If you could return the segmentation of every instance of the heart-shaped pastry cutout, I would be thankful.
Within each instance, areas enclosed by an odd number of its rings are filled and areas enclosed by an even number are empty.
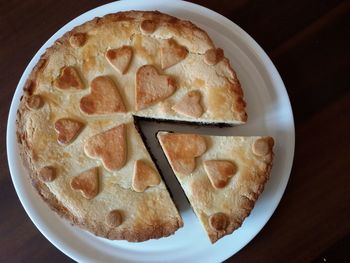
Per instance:
[[[65,145],[68,144],[74,140],[81,131],[84,126],[84,124],[76,120],[75,120],[68,118],[64,118],[57,120],[54,125],[55,129],[55,130],[58,134],[57,140],[59,144]]]
[[[126,131],[126,127],[125,123],[91,137],[87,140],[84,146],[84,150],[87,156],[91,158],[101,160],[104,166],[107,170],[112,171],[118,170],[124,166],[126,162],[127,152]]]
[[[162,42],[160,51],[161,59],[161,65],[162,69],[165,69],[170,67],[178,63],[184,59],[185,59],[188,53],[187,49],[183,46],[179,45],[174,39],[167,39]]]
[[[137,160],[135,163],[134,169],[134,173],[132,181],[132,185],[133,189],[137,192],[144,192],[147,187],[154,186],[158,185],[161,181],[160,180],[159,174],[151,167],[141,160]]]
[[[116,86],[113,80],[106,76],[99,76],[92,80],[91,85],[91,93],[88,95],[83,97],[80,101],[80,109],[85,113],[90,115],[99,114],[107,114],[119,112],[125,112],[126,110],[124,104]]]
[[[98,194],[99,190],[99,181],[98,166],[83,172],[71,180],[71,188],[74,190],[80,191],[84,198],[88,199],[92,199],[93,198]]]
[[[115,70],[117,70],[119,73],[124,74],[126,73],[129,66],[132,58],[133,52],[132,48],[129,46],[122,46],[121,48],[108,50],[105,55],[107,60]]]
[[[156,103],[165,99],[172,95],[176,91],[176,86],[175,82],[171,77],[164,75],[160,75],[155,67],[151,65],[144,65],[138,69],[136,76],[136,110],[140,110],[145,108]]]
[[[204,168],[213,187],[217,189],[219,189],[225,187],[228,183],[229,179],[237,172],[237,168],[235,164],[229,161],[219,160],[208,160],[203,162],[204,164]]]
[[[200,103],[201,97],[201,95],[199,91],[190,91],[179,100],[172,108],[174,111],[178,113],[186,116],[198,118],[199,117],[203,114],[203,109]]]
[[[68,66],[61,69],[59,77],[54,81],[54,86],[62,90],[80,90],[84,89],[84,85],[78,73],[74,67]]]
[[[183,175],[187,175],[191,173],[195,169],[196,165],[195,158],[200,156],[206,151],[207,147],[206,143],[205,138],[199,135],[193,134],[179,134],[163,133],[158,133],[158,138],[170,164],[175,171]]]

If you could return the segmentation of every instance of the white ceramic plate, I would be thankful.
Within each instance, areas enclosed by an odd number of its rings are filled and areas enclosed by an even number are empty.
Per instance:
[[[203,7],[188,2],[156,0],[152,1],[136,0],[129,0],[107,4],[92,10],[78,17],[63,27],[46,42],[30,62],[20,80],[13,99],[9,115],[7,133],[7,150],[10,170],[14,186],[25,210],[33,222],[45,237],[59,249],[73,259],[82,262],[217,262],[222,261],[233,255],[248,243],[265,225],[275,210],[283,194],[289,178],[293,160],[295,139],[293,116],[289,99],[282,81],[274,65],[265,53],[252,38],[235,24],[221,15]],[[28,180],[19,157],[15,133],[15,118],[24,83],[28,75],[46,48],[52,45],[55,40],[74,27],[95,17],[123,10],[159,10],[177,17],[190,20],[208,32],[218,47],[224,48],[226,54],[237,73],[243,87],[248,105],[248,111],[249,119],[246,125],[230,128],[199,128],[195,132],[222,135],[270,135],[274,137],[276,142],[275,151],[275,160],[270,180],[252,212],[241,227],[231,235],[225,237],[212,246],[187,202],[185,197],[156,143],[155,139],[148,141],[155,156],[159,160],[159,165],[174,196],[184,220],[184,227],[170,237],[138,243],[129,243],[125,241],[111,241],[96,237],[89,233],[72,226],[52,212],[36,193]],[[179,126],[175,129],[173,125],[163,124],[145,123],[142,127],[147,136],[152,136],[158,130],[174,130],[187,131],[195,128]]]

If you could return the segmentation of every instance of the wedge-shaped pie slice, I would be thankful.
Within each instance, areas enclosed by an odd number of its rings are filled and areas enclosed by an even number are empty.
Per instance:
[[[224,236],[231,233],[240,226],[253,208],[256,201],[263,190],[265,183],[269,178],[273,157],[273,148],[274,142],[271,137],[252,137],[208,136],[188,134],[179,134],[163,132],[159,132],[157,136],[165,154],[190,203],[193,209],[206,231],[212,244]],[[196,157],[196,165],[192,172],[185,175],[178,170],[175,165],[180,160],[192,153],[191,149],[197,147],[198,143],[193,138],[193,136],[200,136],[206,143],[208,147],[201,155]],[[174,152],[177,152],[176,157],[174,157]]]

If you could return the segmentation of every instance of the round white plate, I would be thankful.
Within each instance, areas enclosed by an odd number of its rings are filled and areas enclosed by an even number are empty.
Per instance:
[[[222,261],[233,255],[248,243],[262,228],[267,222],[276,208],[283,194],[288,181],[293,161],[295,137],[293,116],[289,99],[282,81],[274,65],[265,53],[253,39],[235,24],[221,15],[203,7],[188,2],[156,0],[151,1],[137,0],[129,0],[107,4],[92,10],[78,17],[63,27],[48,40],[37,53],[28,65],[19,82],[10,109],[7,131],[7,149],[9,165],[13,183],[24,208],[31,219],[44,236],[59,249],[73,259],[80,262],[215,262]],[[232,234],[223,238],[213,245],[209,241],[206,235],[192,211],[159,149],[156,145],[155,139],[149,143],[156,158],[160,161],[159,165],[165,175],[165,180],[171,189],[184,220],[184,227],[170,237],[138,243],[129,243],[125,241],[111,241],[96,237],[91,234],[71,225],[53,213],[35,192],[28,180],[19,156],[16,140],[15,124],[16,114],[25,81],[33,67],[47,47],[51,46],[55,40],[74,27],[95,17],[123,10],[158,10],[180,18],[190,20],[208,32],[218,47],[223,48],[232,65],[236,71],[244,89],[249,119],[247,124],[238,127],[228,128],[201,128],[196,132],[223,135],[270,135],[274,137],[276,142],[275,151],[275,159],[271,177],[251,214],[240,228]],[[174,125],[149,123],[142,126],[148,136],[158,130],[174,129]],[[180,130],[192,130],[181,126]]]

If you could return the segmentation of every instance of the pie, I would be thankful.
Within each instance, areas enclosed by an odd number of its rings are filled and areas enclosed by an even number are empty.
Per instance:
[[[231,233],[240,226],[245,218],[249,215],[269,176],[272,165],[274,140],[270,137],[245,137],[223,136],[207,136],[195,134],[183,134],[163,132],[159,132],[157,136],[164,152],[194,211],[205,229],[211,242],[215,242],[222,237]]]
[[[216,47],[206,33],[191,23],[159,12],[139,11],[130,11],[111,14],[87,22],[66,33],[47,49],[27,79],[17,115],[17,135],[21,155],[33,186],[53,210],[72,223],[99,236],[111,239],[120,239],[137,242],[164,237],[172,234],[183,225],[182,219],[138,131],[136,118],[205,123],[244,124],[247,119],[243,94],[239,81],[222,49]],[[182,169],[197,171],[192,159]],[[250,183],[257,186],[264,182],[259,181]]]

